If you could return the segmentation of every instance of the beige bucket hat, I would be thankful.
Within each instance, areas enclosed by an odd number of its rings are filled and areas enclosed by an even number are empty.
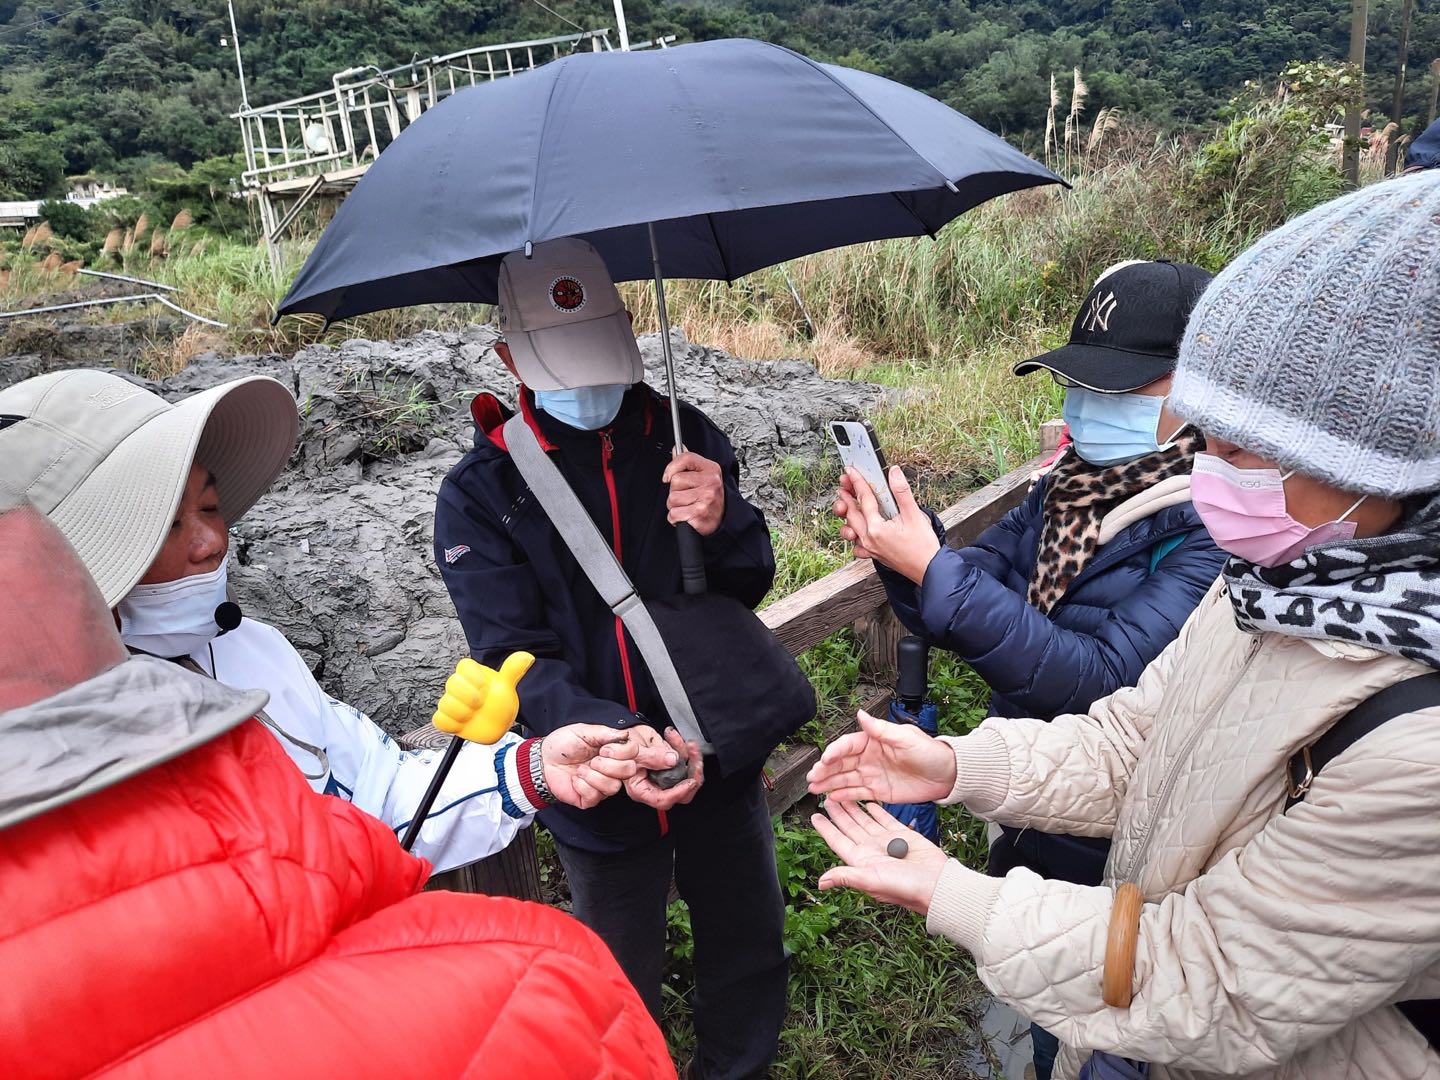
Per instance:
[[[92,370],[70,370],[35,377],[0,392],[0,461],[6,483],[54,522],[76,550],[111,608],[130,592],[158,555],[180,502],[192,462],[199,461],[215,475],[222,519],[232,526],[272,484],[290,457],[298,434],[298,412],[293,397],[283,384],[266,376],[246,377],[196,394],[175,405],[116,374]]]

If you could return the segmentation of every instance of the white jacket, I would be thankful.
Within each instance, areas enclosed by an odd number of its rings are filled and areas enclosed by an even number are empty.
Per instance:
[[[1056,1075],[1073,1078],[1092,1047],[1152,1062],[1155,1080],[1242,1076],[1302,1080],[1440,1080],[1440,1059],[1391,1003],[1440,996],[1440,708],[1393,718],[1323,768],[1304,801],[1283,816],[1287,760],[1352,708],[1384,687],[1428,670],[1416,662],[1354,646],[1238,630],[1223,584],[1216,583],[1170,647],[1130,687],[1094,704],[1089,713],[1042,721],[991,719],[953,744],[958,765],[954,796],[982,817],[1005,824],[1114,839],[1105,885],[1093,888],[1046,880],[1022,869],[993,880],[950,862],[933,897],[927,925],[974,953],[978,974],[989,989],[1067,1043]],[[1101,974],[1114,886],[1134,880],[1145,896],[1131,1007],[1112,1009],[1101,1001]]]
[[[408,826],[443,755],[438,750],[405,751],[363,713],[324,694],[297,651],[277,629],[246,617],[234,631],[221,635],[190,657],[220,683],[239,689],[261,688],[271,695],[264,712],[282,733],[277,738],[317,792],[342,797],[389,825],[400,837]],[[516,767],[518,737],[509,733],[493,747],[470,744],[462,749],[412,848],[441,870],[467,864],[503,849],[540,809],[526,798]]]

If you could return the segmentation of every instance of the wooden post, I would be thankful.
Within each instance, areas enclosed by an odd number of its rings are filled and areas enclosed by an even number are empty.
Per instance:
[[[511,844],[498,853],[480,861],[448,871],[432,875],[424,888],[510,897],[525,900],[542,901],[542,893],[534,828],[521,829]]]
[[[1385,167],[1385,175],[1390,176],[1395,173],[1401,140],[1399,127],[1403,118],[1403,104],[1413,0],[1404,0],[1401,29],[1399,40],[1396,74],[1392,102],[1391,121],[1398,126],[1387,144]]]
[[[1059,448],[1065,432],[1065,421],[1058,419],[1041,422],[1039,431],[1041,455],[1046,456],[1054,453]]]
[[[900,639],[909,633],[887,604],[873,613],[857,619],[854,625],[855,636],[862,647],[861,672],[866,679],[884,685],[892,683],[896,676],[896,648]]]
[[[1360,131],[1360,115],[1364,100],[1362,89],[1359,99],[1348,104],[1345,112],[1344,139],[1342,153],[1342,171],[1346,184],[1353,189],[1359,186]],[[1368,0],[1352,0],[1349,60],[1363,87],[1367,19],[1368,15]]]

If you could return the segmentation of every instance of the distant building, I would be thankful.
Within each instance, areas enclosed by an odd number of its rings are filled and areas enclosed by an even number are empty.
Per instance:
[[[88,209],[106,200],[128,195],[128,189],[90,176],[70,177],[71,189],[63,200]],[[25,229],[41,219],[40,207],[45,200],[24,200],[20,201],[0,201],[0,228]]]
[[[108,199],[129,195],[127,188],[117,186],[107,181],[88,176],[70,178],[71,189],[65,197],[66,201],[88,208]]]

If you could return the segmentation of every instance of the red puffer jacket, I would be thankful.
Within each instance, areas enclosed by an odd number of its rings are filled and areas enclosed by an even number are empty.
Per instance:
[[[560,911],[511,900],[441,893],[416,894],[429,871],[426,863],[403,852],[385,827],[342,800],[314,796],[275,740],[253,719],[180,757],[0,832],[0,1076],[36,1078],[85,1076],[347,1077],[639,1078],[675,1076],[662,1037],[603,943]]]

